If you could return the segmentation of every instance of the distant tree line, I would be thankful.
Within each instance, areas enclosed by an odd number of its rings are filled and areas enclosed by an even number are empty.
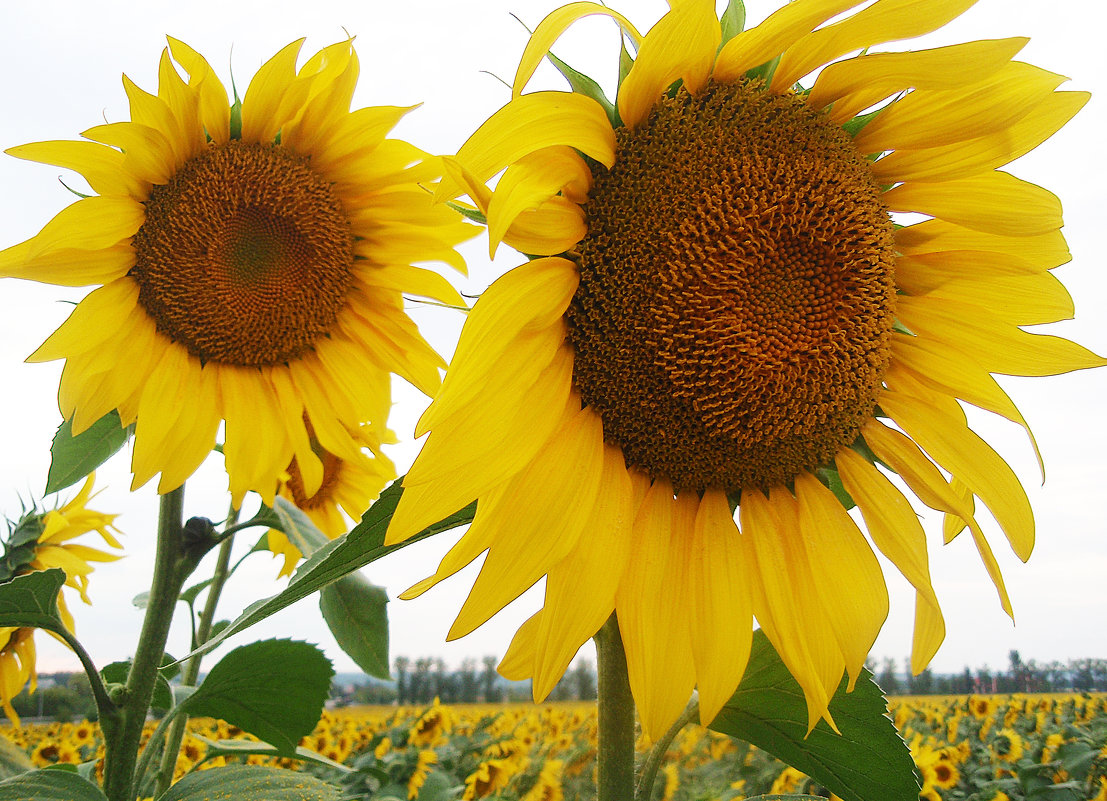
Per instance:
[[[1040,663],[1035,660],[1023,661],[1018,650],[1011,650],[1008,656],[1009,663],[1006,669],[993,670],[986,665],[975,669],[966,666],[962,672],[954,674],[936,674],[928,668],[916,676],[911,674],[909,657],[905,661],[905,668],[901,670],[892,658],[884,658],[879,667],[874,664],[869,666],[881,688],[889,695],[961,694],[1067,692],[1096,692],[1107,691],[1107,659],[1087,658]]]

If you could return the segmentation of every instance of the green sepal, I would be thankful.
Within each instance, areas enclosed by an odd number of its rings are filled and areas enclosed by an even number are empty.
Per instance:
[[[322,588],[320,595],[320,609],[324,619],[340,647],[368,675],[384,680],[391,679],[389,664],[389,632],[387,611],[388,597],[384,588],[373,584],[355,571]]]
[[[620,50],[618,70],[618,87],[620,87],[632,68],[634,63],[635,57],[633,57],[626,46],[626,36],[620,28]]]
[[[107,801],[106,797],[97,785],[82,777],[75,771],[51,769],[42,769],[18,775],[0,782],[0,801],[27,801],[32,798],[36,801]]]
[[[852,137],[855,137],[864,127],[881,113],[891,104],[889,104],[881,108],[868,113],[856,116],[843,124],[842,129]]]
[[[238,801],[338,801],[343,792],[337,787],[303,772],[262,766],[234,765],[217,769],[200,771],[188,774],[169,788],[163,795],[159,796],[158,801],[209,801],[214,798],[234,799]]]
[[[807,730],[807,709],[803,691],[761,630],[754,632],[753,646],[747,668],[737,691],[707,728],[742,739],[808,775],[846,801],[917,801],[921,784],[911,755],[887,712],[887,702],[868,670],[863,670],[852,692],[846,692],[844,677],[828,708],[841,733],[835,733],[822,719],[809,734]]]
[[[123,427],[118,412],[113,410],[91,425],[87,430],[76,436],[72,435],[72,420],[66,420],[59,427],[50,446],[51,460],[45,493],[50,494],[70,486],[86,477],[123,447],[133,432],[134,426]]]
[[[254,735],[275,747],[281,756],[293,756],[300,739],[312,731],[320,718],[334,672],[332,664],[318,647],[307,643],[283,638],[252,643],[233,650],[216,663],[193,693],[179,702],[179,711],[190,715],[220,718]]]
[[[236,90],[234,102],[230,107],[229,126],[229,138],[232,140],[240,140],[242,135],[242,103],[237,94]]]
[[[15,577],[0,585],[0,627],[27,627],[43,629],[60,634],[68,633],[58,611],[57,596],[65,581],[65,572],[58,567],[42,571],[36,571]]]
[[[745,77],[748,81],[753,82],[761,81],[767,86],[771,81],[780,60],[779,55],[756,67],[752,68],[746,72]]]
[[[169,687],[169,681],[159,672],[154,682],[154,695],[149,704],[153,709],[173,709],[173,689]],[[104,665],[100,670],[100,675],[104,680],[104,685],[125,685],[127,681],[127,675],[131,673],[131,660],[127,659],[123,662],[114,662],[110,665]],[[173,657],[162,656],[162,663],[173,663]]]
[[[467,219],[480,225],[487,226],[487,219],[485,215],[478,210],[469,208],[462,204],[455,201],[447,201],[446,205],[453,210],[457,212]]]
[[[555,67],[569,83],[573,92],[589,97],[599,104],[605,111],[613,128],[618,126],[618,116],[615,106],[607,97],[600,86],[595,80],[571,67],[552,53],[548,52],[547,57]]]
[[[284,591],[252,603],[225,629],[185,657],[204,653],[216,647],[226,639],[296,602],[305,598],[344,576],[388,554],[440,532],[471,522],[476,511],[476,501],[401,543],[384,546],[384,537],[402,492],[402,479],[398,479],[383,491],[378,499],[363,516],[362,521],[347,534],[330,541],[307,559],[297,569]]]
[[[744,30],[746,15],[746,11],[743,0],[730,0],[720,19],[721,35],[720,49],[729,41]]]
[[[844,487],[837,469],[834,467],[822,467],[815,470],[815,475],[822,484],[830,489],[838,500],[847,511],[853,509],[857,504]]]

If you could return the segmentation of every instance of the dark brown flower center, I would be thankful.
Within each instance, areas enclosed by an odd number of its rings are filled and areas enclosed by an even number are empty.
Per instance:
[[[618,129],[615,167],[596,169],[587,212],[589,233],[579,246],[581,281],[567,315],[575,355],[574,382],[585,403],[601,414],[606,439],[621,448],[628,464],[669,480],[679,491],[789,484],[800,472],[828,464],[839,449],[855,440],[860,424],[871,414],[888,360],[895,299],[892,224],[867,165],[852,146],[850,137],[796,97],[771,95],[758,86],[710,84],[694,97],[682,90],[658,103],[648,119],[633,130]]]
[[[187,162],[166,185],[154,187],[147,202],[145,221],[134,238],[137,260],[131,274],[140,287],[139,300],[160,331],[201,360],[241,366],[269,366],[293,361],[332,329],[350,286],[353,240],[348,219],[330,184],[311,170],[306,159],[278,146],[233,142],[207,151]]]

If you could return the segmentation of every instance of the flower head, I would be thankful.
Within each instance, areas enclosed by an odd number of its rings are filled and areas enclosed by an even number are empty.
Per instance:
[[[31,510],[14,523],[9,523],[9,532],[3,544],[3,557],[0,561],[0,583],[34,571],[59,568],[65,572],[65,585],[74,589],[86,604],[91,603],[87,594],[88,578],[95,568],[89,563],[113,561],[121,556],[71,541],[87,533],[96,532],[112,548],[122,548],[115,535],[114,521],[118,515],[101,513],[88,508],[87,504],[91,497],[96,474],[91,474],[73,499],[58,508],[42,512]],[[29,682],[32,693],[36,685],[34,628],[0,627],[0,704],[10,719],[19,725],[19,718],[11,705],[11,701]],[[60,591],[57,600],[59,616],[71,632],[75,621]]]
[[[437,161],[404,141],[385,137],[408,108],[374,107],[349,110],[360,67],[351,41],[338,42],[296,66],[303,39],[288,45],[262,66],[239,102],[230,103],[223,85],[203,56],[174,38],[160,60],[158,93],[151,95],[124,78],[132,119],[90,128],[84,141],[39,142],[10,149],[10,154],[80,171],[95,193],[67,207],[32,239],[0,252],[0,274],[70,286],[98,286],[80,302],[66,322],[30,357],[35,361],[65,359],[59,394],[61,412],[77,434],[114,409],[125,425],[136,423],[132,468],[136,487],[160,473],[159,492],[178,487],[212,451],[221,423],[231,492],[237,505],[249,489],[271,502],[283,472],[295,461],[307,496],[319,491],[326,471],[312,441],[339,458],[354,461],[362,457],[362,428],[379,444],[389,439],[390,373],[396,373],[427,393],[436,391],[443,362],[424,341],[403,309],[403,292],[461,304],[461,298],[442,277],[411,262],[439,260],[465,268],[453,247],[471,231],[452,210],[432,204],[428,183],[437,180]]]
[[[419,423],[429,437],[408,476],[387,540],[398,542],[478,498],[475,521],[436,572],[401,597],[413,597],[488,551],[480,573],[448,636],[463,637],[545,575],[545,606],[519,630],[500,668],[510,678],[533,677],[535,698],[548,694],[582,643],[615,611],[626,650],[630,680],[645,730],[656,737],[676,718],[697,685],[703,722],[711,719],[735,690],[748,657],[754,616],[807,697],[809,727],[823,718],[844,671],[855,682],[889,608],[877,550],[893,562],[918,591],[912,667],[922,671],[944,638],[944,620],[931,581],[924,530],[890,469],[921,502],[945,514],[947,540],[967,528],[1008,613],[1009,598],[974,504],[987,506],[1020,559],[1031,555],[1035,526],[1026,494],[1009,466],[966,423],[959,399],[1026,425],[992,374],[1045,375],[1104,364],[1104,359],[1066,340],[1019,328],[1072,316],[1072,300],[1048,270],[1068,260],[1056,197],[997,168],[1042,143],[1084,105],[1086,93],[1054,91],[1064,78],[1012,59],[1026,39],[980,41],[907,53],[878,53],[875,46],[936,30],[973,3],[881,0],[830,23],[858,1],[795,0],[757,26],[725,40],[713,2],[677,2],[644,37],[619,13],[590,4],[567,5],[539,24],[522,57],[511,100],[464,143],[439,190],[441,199],[464,193],[486,214],[492,246],[502,240],[535,258],[495,281],[470,313],[442,389]],[[612,16],[638,51],[613,104],[595,92],[523,92],[536,66],[566,27],[585,13]],[[867,538],[842,503],[848,493],[864,519]],[[897,226],[898,212],[923,214],[924,222]]]

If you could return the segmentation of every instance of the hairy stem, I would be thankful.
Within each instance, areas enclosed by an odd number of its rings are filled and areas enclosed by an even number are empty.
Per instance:
[[[626,659],[616,617],[613,613],[596,635],[598,682],[598,762],[597,801],[629,801],[634,795],[634,740],[635,708],[630,686]]]

